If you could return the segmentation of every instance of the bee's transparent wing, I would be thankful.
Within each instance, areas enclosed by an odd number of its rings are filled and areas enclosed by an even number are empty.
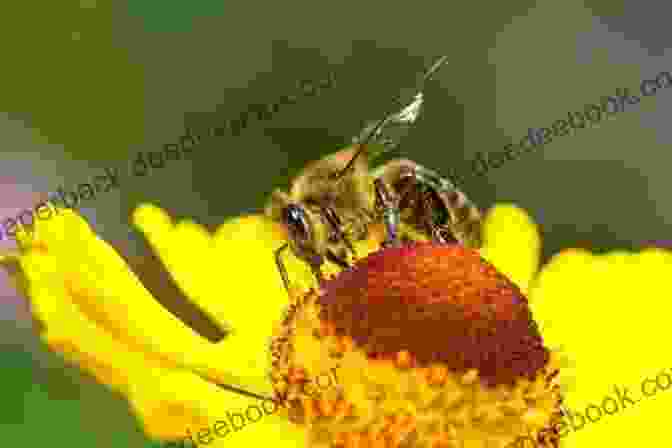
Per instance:
[[[369,162],[383,154],[396,148],[402,139],[416,122],[421,112],[424,100],[423,89],[426,82],[447,60],[447,56],[442,56],[425,73],[415,89],[415,94],[412,101],[399,110],[397,109],[402,101],[398,97],[395,101],[395,108],[382,119],[367,123],[363,130],[353,139],[353,143],[360,146],[351,159],[341,171],[336,174],[335,178],[343,178],[346,173],[350,171],[359,155],[365,152]]]
[[[370,122],[366,125],[359,135],[353,138],[353,144],[367,142],[367,153],[369,160],[373,160],[383,154],[391,151],[398,147],[401,141],[409,132],[417,120],[422,110],[424,99],[422,92],[418,92],[412,101],[401,110],[386,117],[382,122],[378,120]]]

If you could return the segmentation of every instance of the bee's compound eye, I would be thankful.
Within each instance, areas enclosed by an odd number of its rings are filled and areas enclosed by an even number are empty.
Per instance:
[[[294,204],[290,204],[284,209],[283,216],[283,220],[288,229],[291,237],[298,242],[304,242],[309,240],[310,236],[307,215],[304,209],[300,205]]]

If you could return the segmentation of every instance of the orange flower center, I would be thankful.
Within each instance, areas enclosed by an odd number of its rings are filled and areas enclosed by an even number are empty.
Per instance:
[[[337,334],[350,336],[357,345],[365,350],[370,359],[396,357],[401,352],[409,352],[411,363],[426,364],[440,362],[456,372],[476,368],[482,380],[488,385],[511,384],[519,377],[532,378],[548,361],[550,356],[534,323],[526,299],[518,288],[474,251],[457,245],[441,245],[417,242],[403,247],[382,249],[357,262],[353,267],[324,282],[319,303],[321,310],[320,318],[334,326]]]

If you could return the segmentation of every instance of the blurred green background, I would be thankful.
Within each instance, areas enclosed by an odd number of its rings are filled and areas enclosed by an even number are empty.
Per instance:
[[[402,154],[439,171],[468,170],[475,151],[500,151],[510,141],[520,139],[530,127],[545,127],[622,86],[636,88],[641,80],[672,69],[667,4],[653,1],[622,1],[396,2],[218,1],[170,2],[92,0],[28,1],[4,3],[0,16],[0,177],[11,175],[18,190],[38,193],[85,181],[103,167],[123,165],[139,151],[154,151],[177,140],[187,126],[203,127],[233,118],[253,103],[272,103],[295,90],[299,79],[318,80],[333,72],[336,87],[281,109],[270,121],[253,123],[238,137],[220,137],[198,147],[193,161],[174,162],[144,178],[122,179],[122,189],[101,196],[82,209],[98,233],[119,248],[147,284],[171,310],[208,334],[207,324],[188,306],[153,258],[142,238],[129,225],[129,213],[141,202],[155,203],[178,217],[192,217],[212,229],[229,216],[259,210],[273,187],[283,186],[307,162],[344,146],[367,120],[379,118],[399,91],[413,86],[416,78],[438,55],[449,55],[449,63],[427,88],[425,114],[399,150]],[[665,239],[672,208],[667,199],[672,136],[667,122],[672,104],[672,88],[591,129],[561,139],[487,174],[485,178],[470,178],[462,188],[485,209],[496,202],[513,202],[527,209],[542,227],[545,257],[571,245],[599,250],[635,247],[643,241]],[[0,423],[4,443],[16,446],[66,445],[111,447],[148,445],[123,400],[43,349],[3,273],[2,344],[4,406]]]

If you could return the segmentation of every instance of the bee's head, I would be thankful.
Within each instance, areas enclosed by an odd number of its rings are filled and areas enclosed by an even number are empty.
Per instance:
[[[309,245],[312,241],[312,227],[309,221],[308,214],[303,206],[297,203],[291,203],[282,210],[282,220],[288,231],[290,239],[294,240],[300,245]]]
[[[326,252],[328,240],[326,230],[322,221],[319,216],[306,208],[303,204],[297,202],[293,202],[286,205],[282,210],[281,215],[281,219],[287,230],[291,247],[296,256],[307,261],[316,261]]]

